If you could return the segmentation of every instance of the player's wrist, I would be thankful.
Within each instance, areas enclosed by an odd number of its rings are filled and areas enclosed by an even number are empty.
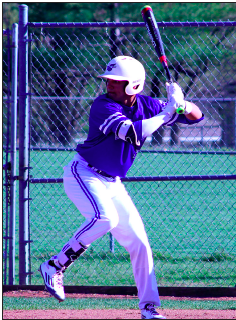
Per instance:
[[[184,113],[182,114],[186,114],[184,115],[189,114],[192,112],[192,107],[193,109],[192,104],[192,103],[188,101],[184,101],[185,109]]]

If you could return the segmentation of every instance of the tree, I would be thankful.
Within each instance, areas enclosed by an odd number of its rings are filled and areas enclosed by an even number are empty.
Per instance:
[[[13,23],[17,23],[18,21],[18,5],[17,3],[3,2],[2,5],[3,5],[2,9],[3,11],[2,19],[3,23],[3,29],[11,29]]]

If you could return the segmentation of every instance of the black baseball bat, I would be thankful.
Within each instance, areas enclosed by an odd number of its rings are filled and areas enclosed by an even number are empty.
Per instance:
[[[146,5],[142,8],[141,13],[147,29],[148,33],[150,37],[155,50],[162,65],[165,71],[168,82],[171,83],[173,82],[169,69],[167,62],[167,60],[164,49],[163,44],[159,30],[153,11],[151,7]],[[180,114],[184,113],[185,109],[183,106],[179,106],[176,111],[179,115]]]

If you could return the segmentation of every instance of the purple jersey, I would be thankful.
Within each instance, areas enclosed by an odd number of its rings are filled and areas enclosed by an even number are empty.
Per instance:
[[[91,107],[89,119],[89,132],[86,141],[82,144],[78,144],[76,151],[90,164],[94,167],[105,172],[110,175],[115,176],[124,177],[131,166],[135,158],[137,153],[141,148],[144,143],[146,138],[142,140],[142,120],[150,118],[160,113],[166,105],[166,102],[142,95],[136,94],[136,102],[133,107],[128,107],[117,102],[109,98],[107,94],[104,94],[95,99]],[[132,121],[134,125],[137,134],[137,138],[140,142],[139,147],[121,139],[117,135],[117,129],[120,124],[128,119]],[[170,126],[177,122],[188,124],[192,124],[201,121],[203,117],[201,119],[192,121],[188,119],[183,115],[179,115],[175,113],[169,121],[165,124]]]

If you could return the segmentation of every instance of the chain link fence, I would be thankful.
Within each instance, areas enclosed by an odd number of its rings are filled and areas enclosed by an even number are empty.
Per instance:
[[[205,115],[205,120],[196,125],[188,126],[180,124],[160,129],[147,139],[142,151],[138,155],[124,182],[143,219],[153,252],[158,286],[235,286],[236,270],[235,222],[236,216],[235,192],[236,104],[235,94],[236,90],[236,41],[235,24],[220,23],[161,23],[160,29],[171,73],[183,89],[186,99],[197,104]],[[97,78],[112,57],[118,55],[130,55],[137,59],[145,66],[147,77],[143,94],[162,100],[166,100],[165,75],[142,23],[81,24],[76,26],[65,24],[45,24],[29,23],[30,153],[29,206],[30,284],[44,284],[37,270],[41,262],[58,252],[83,222],[83,218],[64,193],[62,182],[63,167],[74,155],[77,143],[81,143],[87,138],[89,112],[93,100],[99,95],[105,93],[105,82]],[[83,256],[66,272],[65,285],[93,285],[124,286],[135,285],[128,253],[108,234],[93,243]]]

